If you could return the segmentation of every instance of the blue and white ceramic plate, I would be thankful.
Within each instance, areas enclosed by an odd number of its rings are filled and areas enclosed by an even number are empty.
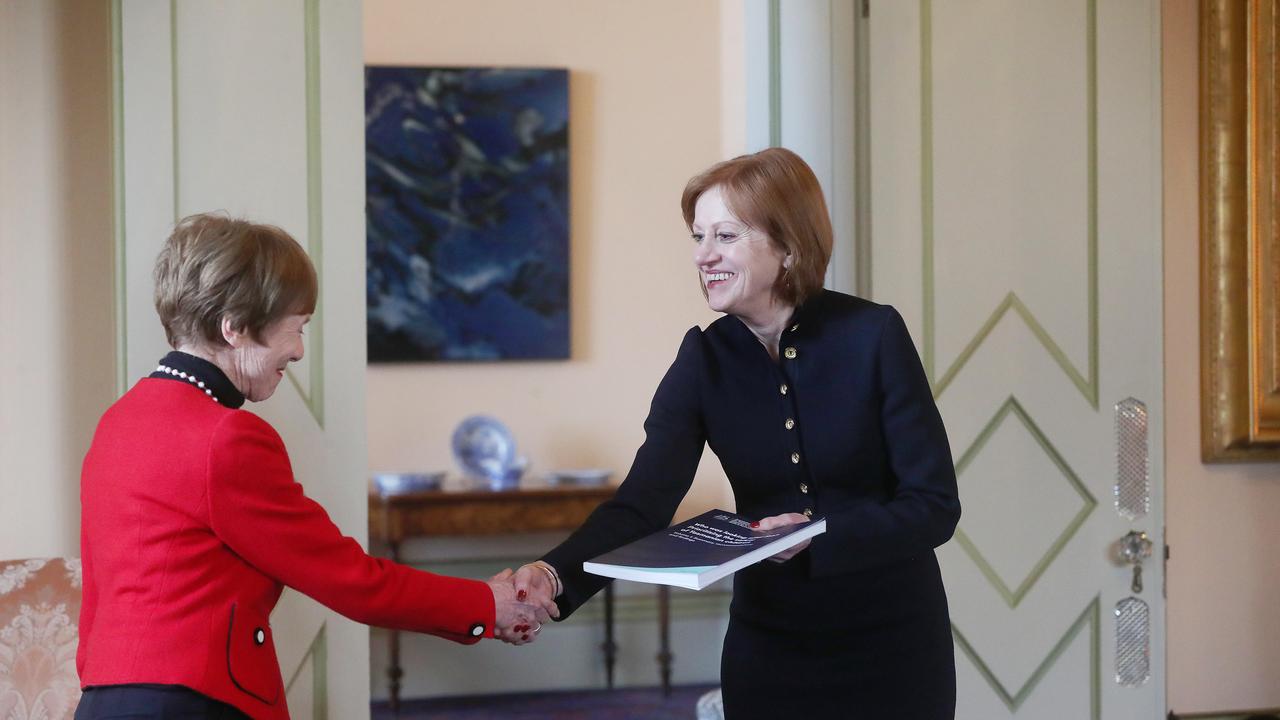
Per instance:
[[[612,475],[612,471],[607,469],[564,469],[547,472],[547,481],[554,485],[604,485]]]
[[[452,448],[455,458],[466,474],[473,477],[492,479],[503,479],[514,465],[516,448],[514,438],[506,427],[496,419],[486,416],[478,415],[466,418],[456,428],[452,437]]]
[[[374,486],[381,495],[391,495],[436,490],[441,487],[446,473],[442,471],[427,473],[378,473],[373,476]]]

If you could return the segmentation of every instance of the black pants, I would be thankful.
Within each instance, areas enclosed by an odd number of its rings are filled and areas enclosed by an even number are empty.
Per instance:
[[[90,688],[85,691],[74,715],[74,720],[251,720],[248,716],[231,706],[212,699],[185,687],[168,685],[121,685]]]

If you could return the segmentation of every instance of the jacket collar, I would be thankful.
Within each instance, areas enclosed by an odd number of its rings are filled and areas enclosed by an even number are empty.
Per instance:
[[[195,385],[220,404],[232,409],[238,409],[244,405],[246,398],[216,365],[202,358],[178,351],[171,351],[160,360],[160,367],[147,377],[174,380]],[[168,368],[171,372],[167,372],[159,368]]]

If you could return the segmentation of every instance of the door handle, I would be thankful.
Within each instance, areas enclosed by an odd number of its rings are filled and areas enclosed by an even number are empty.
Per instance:
[[[1133,571],[1131,588],[1134,593],[1141,593],[1143,588],[1142,573],[1142,562],[1151,556],[1153,544],[1145,532],[1133,530],[1129,532],[1118,541],[1115,552],[1116,559],[1122,564],[1132,565]]]

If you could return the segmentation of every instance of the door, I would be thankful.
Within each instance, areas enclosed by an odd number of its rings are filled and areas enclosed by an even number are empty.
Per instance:
[[[225,1],[212,4],[195,0],[115,0],[113,4],[117,276],[121,391],[151,371],[168,348],[152,304],[151,269],[160,246],[178,217],[216,209],[284,227],[308,250],[320,275],[320,300],[307,334],[306,358],[290,367],[289,378],[268,402],[247,406],[280,431],[305,492],[322,504],[345,533],[362,540],[367,535],[365,422],[363,89],[360,3],[356,0]],[[340,618],[297,592],[287,591],[271,617],[293,718],[368,717],[368,629]]]
[[[940,550],[954,627],[961,718],[1155,718],[1164,716],[1162,430],[1159,17],[1155,1],[894,0],[869,4],[870,287],[862,291],[901,310],[915,337],[951,439],[964,511],[955,539]],[[1140,591],[1131,568],[1112,561],[1116,541],[1131,530],[1143,531],[1155,550],[1143,565]]]

